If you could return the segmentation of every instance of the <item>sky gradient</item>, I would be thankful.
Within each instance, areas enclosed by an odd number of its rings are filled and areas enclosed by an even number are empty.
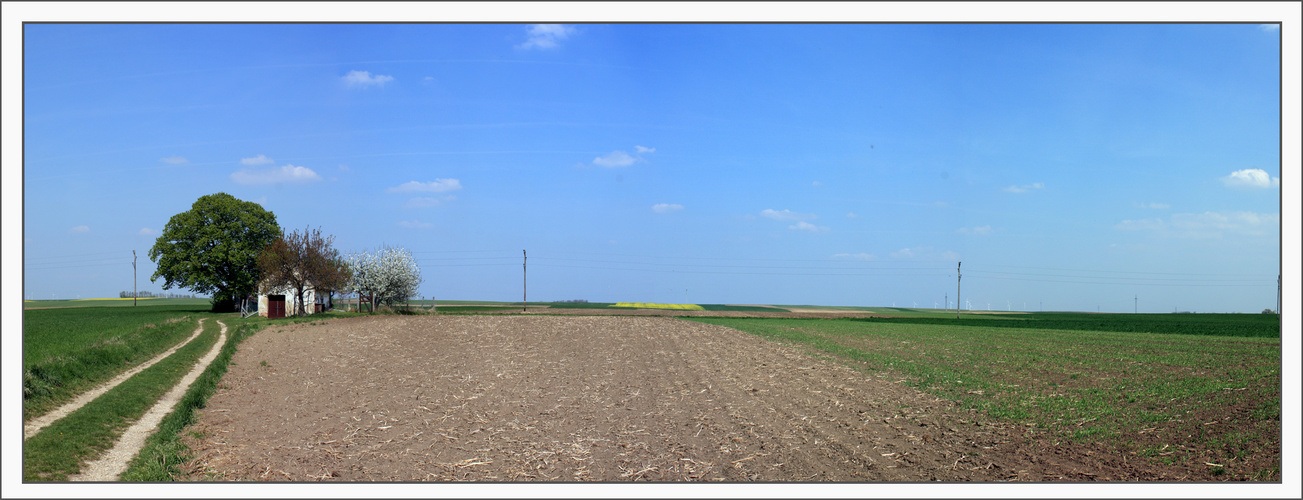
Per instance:
[[[955,306],[957,262],[962,261],[964,307],[997,310],[1258,312],[1275,306],[1281,258],[1281,34],[1277,24],[747,24],[93,25],[28,24],[22,29],[22,295],[28,299],[111,297],[132,287],[131,250],[139,254],[139,289],[163,292],[146,255],[168,220],[204,195],[224,192],[272,210],[285,231],[319,226],[345,253],[395,244],[413,251],[422,266],[424,298],[520,301],[522,249],[527,251],[530,300],[931,307]]]

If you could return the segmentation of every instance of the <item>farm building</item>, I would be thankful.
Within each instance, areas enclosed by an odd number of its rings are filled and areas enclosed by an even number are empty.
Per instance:
[[[281,318],[294,315],[298,308],[297,298],[293,289],[276,290],[277,294],[258,294],[257,310],[260,316],[271,318]],[[319,296],[311,286],[304,290],[303,298],[306,305],[304,313],[309,314],[331,310],[333,306],[330,294],[323,294]]]

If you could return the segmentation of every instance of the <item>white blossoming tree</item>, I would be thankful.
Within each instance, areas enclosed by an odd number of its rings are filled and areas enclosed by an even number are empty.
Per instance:
[[[373,313],[377,302],[383,302],[391,306],[396,302],[401,302],[417,294],[417,288],[422,281],[420,270],[410,252],[402,248],[382,248],[373,254],[365,252],[350,254],[347,258],[347,262],[352,271],[352,280],[348,288],[359,295],[359,303],[365,296],[370,302]]]

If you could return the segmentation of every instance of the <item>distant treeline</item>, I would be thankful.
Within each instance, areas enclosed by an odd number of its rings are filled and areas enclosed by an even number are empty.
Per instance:
[[[571,300],[564,300],[554,301],[552,302],[559,303],[588,303],[588,301],[584,299],[575,299]]]
[[[140,291],[135,294],[135,298],[199,298],[192,294],[162,293],[156,293],[145,291]],[[120,294],[120,298],[132,298],[133,296],[132,292],[126,291],[122,291]]]

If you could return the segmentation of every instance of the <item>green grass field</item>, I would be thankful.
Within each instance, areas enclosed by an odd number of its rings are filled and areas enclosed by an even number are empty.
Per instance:
[[[104,307],[85,307],[31,310],[24,311],[23,352],[23,385],[24,419],[43,413],[74,396],[171,347],[187,337],[194,331],[199,317],[207,317],[206,306],[182,305],[173,304],[138,308]]]
[[[997,419],[1029,425],[1057,440],[1104,442],[1122,452],[1170,463],[1178,460],[1258,464],[1254,470],[1235,469],[1236,476],[1248,479],[1271,479],[1271,453],[1279,473],[1281,358],[1278,322],[1274,330],[1254,314],[1210,318],[1149,318],[1120,315],[1101,320],[1097,315],[1052,314],[1039,320],[1031,314],[1027,320],[979,319],[944,322],[918,318],[824,319],[688,318],[695,321],[726,326],[842,360],[868,372],[883,373]],[[1135,332],[1157,325],[1172,331],[1162,333]],[[1182,329],[1200,332],[1197,336],[1174,332]]]

